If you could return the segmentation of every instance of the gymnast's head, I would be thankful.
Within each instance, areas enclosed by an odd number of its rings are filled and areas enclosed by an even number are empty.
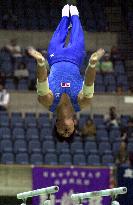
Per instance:
[[[56,120],[53,131],[53,135],[61,142],[65,141],[70,142],[74,139],[73,138],[75,131],[75,120],[72,116],[71,118],[63,119],[59,120],[61,119],[56,119]]]

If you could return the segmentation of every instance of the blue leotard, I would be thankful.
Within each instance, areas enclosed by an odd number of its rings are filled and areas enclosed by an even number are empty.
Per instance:
[[[80,111],[80,108],[78,102],[78,95],[82,88],[83,80],[80,74],[80,69],[83,63],[86,53],[85,49],[84,36],[83,30],[78,15],[77,17],[76,15],[71,17],[71,19],[67,17],[63,17],[56,30],[54,33],[49,45],[48,52],[48,61],[51,68],[50,71],[48,78],[50,90],[51,90],[54,96],[54,100],[52,106],[50,107],[50,111],[53,112],[55,111],[59,103],[61,97],[63,93],[66,93],[70,98],[72,104],[75,111],[76,112]],[[65,44],[66,37],[68,33],[68,27],[70,23],[71,20],[72,25],[72,27],[69,44],[66,47]],[[65,84],[67,83],[71,86],[69,87],[63,87],[62,88],[61,83]]]
[[[52,106],[50,107],[50,111],[53,112],[55,111],[58,104],[63,93],[66,93],[70,98],[72,104],[75,111],[76,112],[80,111],[80,108],[78,102],[78,95],[82,88],[83,80],[80,74],[79,69],[76,65],[70,62],[66,62],[62,61],[62,62],[55,63],[51,68],[50,74],[48,78],[49,82],[49,87],[51,91],[52,91],[54,96],[54,100]],[[62,88],[61,83],[70,83],[70,87],[63,87]]]

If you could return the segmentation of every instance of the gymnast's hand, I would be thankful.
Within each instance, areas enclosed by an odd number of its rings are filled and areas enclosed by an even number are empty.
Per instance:
[[[28,51],[29,56],[30,55],[37,60],[37,62],[41,64],[42,63],[44,63],[45,59],[40,52],[39,52],[32,48],[29,48]]]
[[[91,65],[95,65],[104,55],[105,53],[104,49],[101,48],[99,49],[94,53],[91,55],[89,62]]]

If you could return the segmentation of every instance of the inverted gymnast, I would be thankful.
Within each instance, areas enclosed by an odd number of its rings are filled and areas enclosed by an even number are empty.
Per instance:
[[[90,58],[87,68],[86,67],[84,82],[80,74],[80,69],[84,60],[86,54],[85,47],[84,35],[82,27],[79,18],[79,13],[77,7],[72,5],[70,7],[67,3],[62,10],[62,18],[56,30],[53,35],[48,48],[48,62],[50,66],[50,73],[48,77],[46,66],[47,62],[42,54],[33,49],[29,49],[29,54],[37,60],[37,87],[38,101],[46,108],[51,112],[55,112],[57,117],[54,129],[55,129],[57,137],[62,141],[72,137],[74,133],[75,129],[75,125],[74,114],[79,111],[85,108],[89,107],[91,99],[94,93],[94,83],[96,72],[95,67],[100,58],[104,55],[105,51],[102,49],[97,50]],[[70,35],[70,40],[67,46],[65,46],[65,42],[69,29],[69,24],[72,24],[72,27]]]

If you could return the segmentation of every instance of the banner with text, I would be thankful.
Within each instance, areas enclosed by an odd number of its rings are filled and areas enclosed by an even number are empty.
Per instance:
[[[101,189],[105,189],[109,188],[110,170],[107,168],[84,168],[74,167],[70,168],[63,167],[65,168],[57,167],[34,167],[32,172],[33,184],[33,190],[40,188],[43,188],[55,185],[58,185],[60,189],[58,193],[57,193],[51,197],[52,203],[53,205],[57,204],[66,205],[71,205],[72,203],[71,199],[70,197],[72,193],[77,193],[101,190]],[[87,202],[85,202],[85,204],[94,205],[110,205],[110,201],[109,197],[99,197],[97,198],[88,199],[90,200]],[[34,197],[33,200],[33,205],[43,205],[43,203],[46,198],[46,196],[42,196],[38,197]]]

